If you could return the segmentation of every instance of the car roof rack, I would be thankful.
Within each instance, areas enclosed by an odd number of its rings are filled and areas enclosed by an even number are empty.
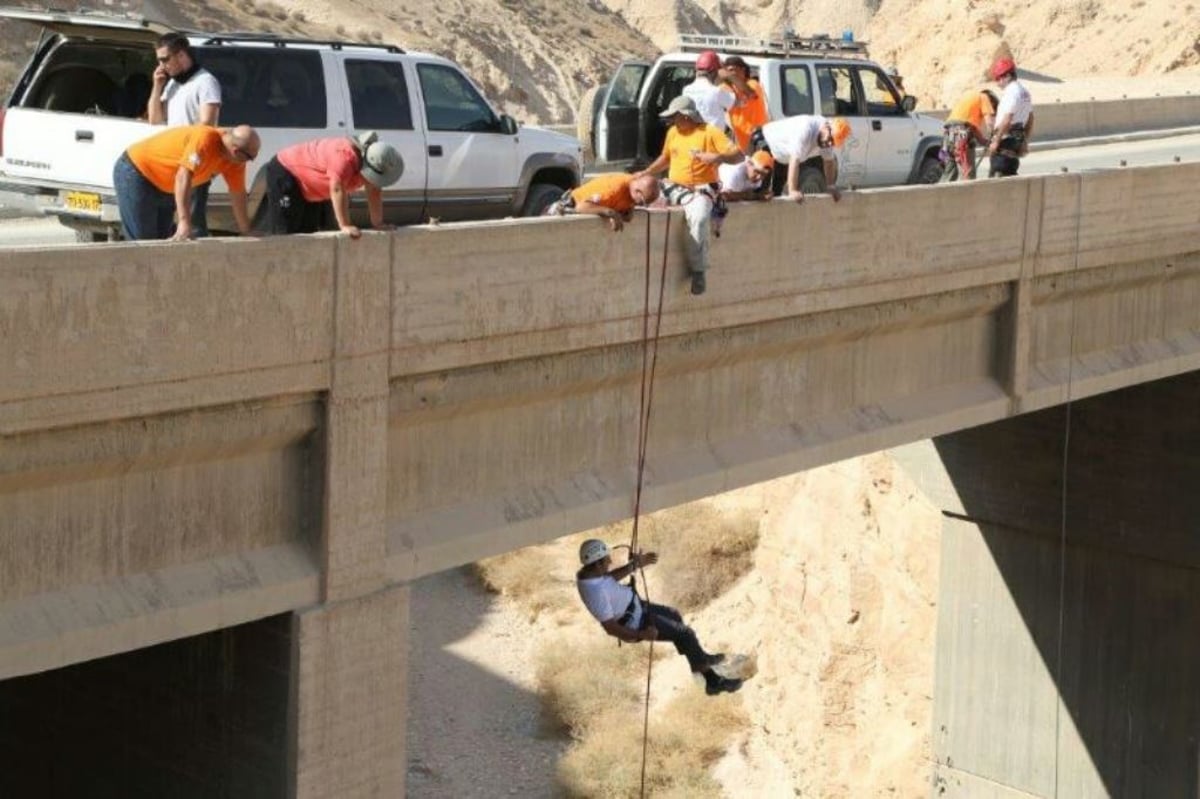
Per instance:
[[[725,53],[771,57],[778,56],[815,55],[860,58],[869,58],[866,42],[848,41],[827,35],[799,36],[786,31],[782,36],[774,38],[760,38],[724,35],[690,34],[679,34],[679,49],[684,52],[697,52],[705,50],[713,50]]]
[[[360,42],[284,37],[269,33],[235,32],[216,34],[194,34],[203,37],[202,45],[219,45],[242,42],[255,42],[272,45],[281,48],[291,45],[325,46],[335,50],[341,50],[345,48],[365,48],[382,50],[392,53],[402,54],[406,51],[395,45]]]

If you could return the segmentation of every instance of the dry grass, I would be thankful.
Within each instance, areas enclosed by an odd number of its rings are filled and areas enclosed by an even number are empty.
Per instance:
[[[655,797],[686,798],[721,795],[720,785],[711,777],[711,768],[723,755],[732,738],[747,724],[747,715],[735,697],[711,698],[699,691],[691,691],[674,700],[651,719],[647,748],[646,793]],[[587,737],[569,750],[559,763],[558,774],[560,784],[570,797],[630,797],[639,793],[642,753],[640,708],[631,713],[614,711],[603,714],[590,728]]]
[[[661,561],[649,573],[656,594],[677,607],[686,614],[704,607],[730,589],[738,580],[752,569],[759,536],[759,517],[750,511],[724,512],[709,502],[701,501],[659,512],[648,517],[639,536],[645,548],[658,550]]]
[[[646,669],[645,647],[640,645],[618,646],[615,639],[604,636],[588,639],[587,643],[578,646],[562,645],[548,648],[539,653],[537,660],[537,679],[547,710],[557,718],[577,740],[590,736],[592,729],[612,712],[620,716],[639,715],[642,699],[642,679]],[[656,660],[665,654],[665,647],[655,649]]]
[[[580,604],[573,582],[572,561],[564,558],[560,549],[555,544],[529,547],[484,560],[475,564],[475,572],[487,590],[515,600],[529,615],[530,621],[536,621],[549,610],[561,618],[568,615]]]

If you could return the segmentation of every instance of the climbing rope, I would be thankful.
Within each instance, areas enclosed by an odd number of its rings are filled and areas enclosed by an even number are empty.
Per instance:
[[[638,543],[647,448],[653,400],[653,392],[661,330],[671,215],[664,214],[666,221],[664,233],[659,291],[653,331],[651,333],[651,237],[653,213],[646,212],[646,221],[642,331],[642,355],[635,493],[631,536],[629,548],[631,559],[640,552]],[[648,729],[654,641],[650,640],[648,649],[643,720],[640,786],[640,796],[645,798],[648,743]],[[649,593],[643,568],[639,562],[637,570],[640,574],[645,603],[649,605]]]

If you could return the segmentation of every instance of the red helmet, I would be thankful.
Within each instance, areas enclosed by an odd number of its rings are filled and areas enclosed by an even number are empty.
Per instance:
[[[990,73],[993,80],[998,80],[1003,76],[1011,72],[1015,72],[1016,68],[1014,61],[1010,58],[999,58],[993,65]]]
[[[721,66],[721,61],[718,55],[715,51],[707,50],[701,53],[697,58],[695,66],[697,70],[702,72],[719,70]]]

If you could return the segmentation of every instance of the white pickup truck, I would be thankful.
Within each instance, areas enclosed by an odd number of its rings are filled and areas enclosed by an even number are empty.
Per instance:
[[[386,220],[398,224],[538,214],[565,190],[580,185],[582,152],[577,139],[536,127],[520,126],[511,117],[495,112],[469,77],[454,63],[434,55],[406,52],[396,47],[281,38],[259,34],[188,34],[198,61],[218,78],[222,88],[221,125],[250,124],[258,129],[264,146],[247,175],[252,216],[263,193],[255,172],[281,148],[298,141],[375,130],[402,154],[406,168],[401,180],[384,193]],[[143,118],[154,66],[154,41],[170,28],[137,16],[0,8],[0,17],[41,25],[44,34],[0,113],[0,204],[55,216],[87,240],[115,237],[120,225],[112,184],[112,165],[126,146],[156,131]],[[209,203],[210,229],[232,230],[226,185],[217,179]],[[365,203],[353,207],[355,217],[365,221]]]
[[[666,129],[658,116],[695,76],[695,61],[700,51],[714,50],[722,57],[741,55],[763,87],[770,119],[806,114],[844,117],[853,131],[839,158],[838,184],[859,187],[914,183],[936,183],[943,172],[938,155],[942,143],[943,121],[914,112],[916,97],[902,95],[880,65],[870,60],[865,44],[824,37],[782,36],[774,39],[684,34],[677,51],[663,54],[653,64],[635,61],[622,62],[611,81],[585,96],[578,113],[579,138],[593,152],[595,168],[624,168],[647,163],[661,152]],[[824,192],[824,175],[819,158],[801,169],[801,184],[806,192]],[[782,167],[776,173],[776,190],[785,171]]]

